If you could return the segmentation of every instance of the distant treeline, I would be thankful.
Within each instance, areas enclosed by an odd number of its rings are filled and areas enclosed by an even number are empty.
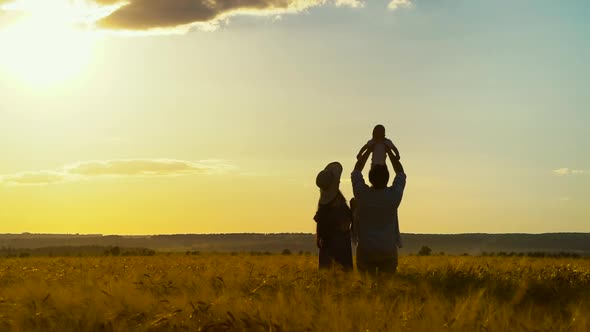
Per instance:
[[[577,253],[563,252],[529,252],[525,253],[521,252],[496,252],[498,253],[492,252],[482,252],[480,256],[491,257],[495,257],[493,256],[500,257],[535,257],[542,258],[546,257],[551,258],[576,258],[589,257],[587,256],[583,256]]]
[[[152,256],[156,254],[156,251],[148,248],[121,248],[117,246],[58,246],[54,247],[34,248],[33,249],[23,248],[8,248],[4,247],[0,248],[0,257],[31,257],[29,256],[40,257],[67,256]]]
[[[188,251],[238,253],[260,252],[281,253],[287,248],[294,253],[303,252],[317,253],[316,241],[313,234],[303,233],[263,234],[247,233],[239,234],[187,234],[131,236],[108,235],[104,236],[99,234],[88,235],[46,234],[0,234],[0,247],[20,249],[28,248],[45,250],[49,247],[90,247],[97,246],[105,248],[120,247],[121,253],[133,250],[127,248],[147,248],[160,252],[184,252]],[[402,240],[404,245],[400,252],[402,254],[413,254],[419,252],[424,245],[430,248],[433,254],[443,252],[453,255],[469,254],[474,256],[493,252],[516,253],[524,255],[531,253],[574,253],[581,256],[590,256],[590,233],[507,234],[413,234],[403,233]]]

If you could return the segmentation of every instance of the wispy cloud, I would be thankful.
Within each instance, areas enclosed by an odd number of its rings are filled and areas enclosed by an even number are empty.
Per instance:
[[[13,185],[44,185],[62,182],[66,181],[68,175],[63,173],[52,171],[35,171],[33,172],[23,172],[11,175],[0,176],[0,184]]]
[[[83,162],[67,167],[66,170],[68,174],[72,174],[86,176],[125,176],[176,175],[206,173],[212,167],[187,161],[162,159],[130,159],[128,160],[118,160],[96,161]]]
[[[553,171],[554,174],[559,176],[578,175],[583,174],[586,172],[584,170],[580,170],[567,168],[560,168],[558,169],[553,170]]]
[[[155,176],[176,176],[196,174],[214,174],[229,171],[235,167],[222,160],[206,160],[195,162],[171,159],[115,159],[117,160],[86,161],[64,166],[63,168],[58,170],[25,172],[9,175],[0,176],[0,184],[11,185],[44,185],[90,178],[101,177],[131,177],[144,176],[148,177]]]
[[[412,8],[414,5],[412,1],[410,0],[392,0],[388,5],[388,9],[394,11],[392,10],[396,10],[400,8]]]

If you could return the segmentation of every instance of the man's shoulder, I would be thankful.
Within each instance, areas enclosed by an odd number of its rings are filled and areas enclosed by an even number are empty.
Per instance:
[[[397,173],[391,186],[389,187],[388,188],[390,192],[394,192],[400,190],[400,189],[403,191],[406,185],[406,181],[407,177],[405,173],[403,172],[399,172],[401,173]]]
[[[354,184],[356,182],[364,182],[364,178],[361,170],[356,169],[352,171],[351,176],[351,180],[353,183]]]
[[[399,172],[401,173],[397,173],[394,179],[394,181],[393,185],[400,184],[405,185],[407,179],[407,175],[403,172]]]
[[[363,175],[362,176],[362,171],[358,170],[353,170],[351,177],[352,186],[355,193],[355,196],[366,190],[364,189],[368,187],[365,182]]]

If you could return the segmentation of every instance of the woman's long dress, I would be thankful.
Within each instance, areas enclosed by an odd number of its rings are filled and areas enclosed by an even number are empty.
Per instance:
[[[322,241],[322,245],[319,251],[319,269],[336,267],[346,270],[353,270],[353,265],[350,227],[351,229],[352,214],[348,206],[345,203],[338,206],[333,206],[332,204],[320,205],[314,219],[317,223],[318,235]]]

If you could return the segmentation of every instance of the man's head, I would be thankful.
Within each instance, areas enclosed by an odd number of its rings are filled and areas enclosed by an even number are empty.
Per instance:
[[[372,185],[374,189],[386,189],[389,179],[389,172],[386,165],[374,165],[369,173],[369,180]]]
[[[373,132],[373,139],[380,140],[384,139],[385,137],[385,127],[382,125],[378,125],[374,127]]]

